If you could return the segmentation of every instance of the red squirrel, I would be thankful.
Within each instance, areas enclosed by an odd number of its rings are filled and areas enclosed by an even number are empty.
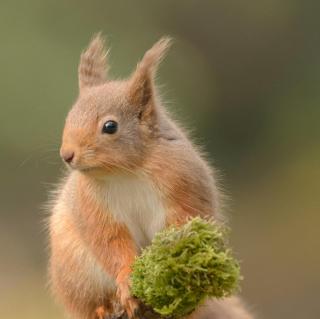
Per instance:
[[[170,38],[164,37],[148,50],[129,78],[124,80],[111,80],[107,75],[108,57],[103,38],[99,34],[92,39],[88,48],[82,53],[78,70],[79,82],[79,96],[66,118],[60,154],[68,168],[68,173],[54,194],[49,225],[51,253],[49,267],[50,281],[53,293],[73,318],[86,319],[102,319],[113,318],[117,312],[125,311],[130,319],[136,317],[138,302],[130,293],[130,275],[132,263],[141,250],[149,244],[157,232],[172,224],[180,225],[193,216],[216,218],[220,213],[220,196],[213,169],[209,167],[200,150],[188,139],[187,135],[169,116],[160,100],[155,83],[157,67],[170,46]],[[210,300],[188,318],[252,319],[237,296],[221,300]]]

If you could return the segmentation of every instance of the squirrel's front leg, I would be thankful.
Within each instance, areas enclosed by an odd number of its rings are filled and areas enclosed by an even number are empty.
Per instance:
[[[127,228],[124,224],[115,221],[111,214],[99,211],[91,211],[87,210],[85,214],[83,211],[82,217],[85,219],[85,223],[81,223],[85,241],[96,258],[105,271],[115,280],[117,289],[117,296],[120,302],[127,314],[129,318],[134,318],[138,308],[138,304],[135,298],[132,297],[130,293],[130,280],[131,267],[137,253],[136,246]]]
[[[138,304],[136,299],[130,295],[130,275],[132,270],[131,267],[135,258],[136,254],[137,254],[135,244],[126,226],[123,225],[119,226],[118,224],[119,230],[118,228],[116,238],[111,239],[108,245],[108,249],[110,254],[109,258],[111,259],[111,265],[106,265],[105,269],[109,270],[114,277],[116,281],[117,287],[117,295],[129,318],[135,317],[138,309]]]
[[[101,238],[101,242],[94,242],[94,246],[93,249],[95,254],[105,270],[110,275],[114,278],[117,286],[117,296],[120,302],[127,314],[129,318],[135,317],[135,312],[137,311],[138,307],[137,301],[130,295],[130,276],[132,264],[136,255],[136,250],[135,245],[127,229],[124,225],[114,224],[102,229]]]

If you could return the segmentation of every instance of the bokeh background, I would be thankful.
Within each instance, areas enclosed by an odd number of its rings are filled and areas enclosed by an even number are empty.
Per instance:
[[[232,199],[229,214],[232,230],[231,242],[242,262],[242,268],[245,279],[242,285],[243,296],[259,318],[287,319],[319,319],[320,259],[319,223],[320,219],[320,126],[320,34],[319,3],[315,1],[294,0],[168,1],[100,1],[0,0],[0,161],[0,213],[0,317],[8,319],[54,319],[63,318],[61,309],[54,304],[46,288],[46,237],[43,224],[46,214],[41,208],[47,199],[48,192],[61,175],[62,165],[58,155],[59,143],[65,115],[77,95],[77,66],[80,52],[87,45],[92,34],[100,30],[107,35],[111,48],[111,74],[115,77],[126,77],[146,50],[164,33],[175,37],[175,45],[160,70],[159,81],[169,109],[192,130],[197,141],[206,146],[211,158],[223,175],[224,187]]]

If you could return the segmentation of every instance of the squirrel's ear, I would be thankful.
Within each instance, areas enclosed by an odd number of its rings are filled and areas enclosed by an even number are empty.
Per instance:
[[[148,105],[150,105],[154,96],[154,78],[159,64],[165,55],[170,46],[171,42],[171,38],[167,37],[162,37],[158,42],[154,44],[152,48],[147,51],[131,77],[129,80],[129,101],[134,105],[140,108],[140,112],[143,112],[144,108]]]
[[[88,47],[81,55],[80,61],[78,69],[79,85],[79,90],[81,91],[85,88],[102,84],[106,81],[106,75],[108,67],[107,64],[107,52],[105,48],[105,43],[99,32],[98,34],[94,36],[90,43]]]

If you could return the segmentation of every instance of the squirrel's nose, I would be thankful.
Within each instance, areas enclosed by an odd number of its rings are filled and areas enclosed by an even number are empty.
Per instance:
[[[74,152],[72,151],[66,150],[62,150],[61,152],[61,156],[63,160],[67,163],[71,163],[74,157]]]

